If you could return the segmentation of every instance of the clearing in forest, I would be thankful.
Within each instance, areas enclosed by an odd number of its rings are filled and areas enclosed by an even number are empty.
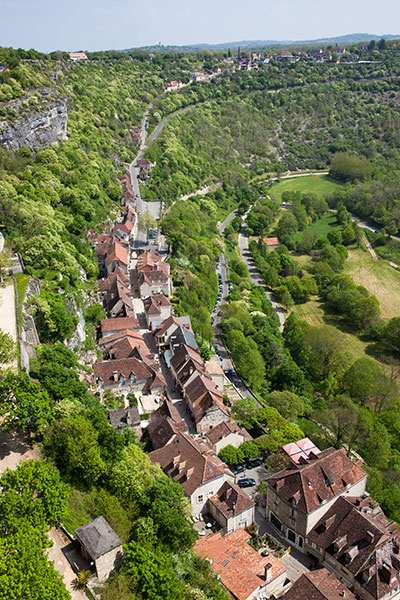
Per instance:
[[[294,192],[309,193],[324,198],[343,186],[327,175],[309,175],[311,176],[296,177],[282,180],[271,187],[269,191],[270,195],[280,200],[284,192]]]

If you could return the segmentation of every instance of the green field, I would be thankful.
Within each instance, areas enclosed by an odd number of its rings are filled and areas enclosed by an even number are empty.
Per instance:
[[[269,189],[268,194],[280,200],[284,192],[288,191],[292,192],[311,193],[324,198],[332,193],[342,186],[327,175],[309,175],[311,176],[296,177],[283,180],[273,185]]]
[[[360,249],[353,249],[349,251],[349,256],[345,264],[345,272],[351,276],[357,285],[362,285],[372,294],[376,296],[380,304],[382,317],[389,318],[400,316],[400,272],[391,267],[388,262],[382,259],[374,261],[368,252],[364,252]]]
[[[337,221],[335,213],[330,212],[325,214],[322,218],[312,223],[302,231],[298,232],[292,237],[297,241],[301,240],[305,232],[312,234],[310,235],[316,234],[320,237],[326,237],[329,232],[334,228],[341,226]]]

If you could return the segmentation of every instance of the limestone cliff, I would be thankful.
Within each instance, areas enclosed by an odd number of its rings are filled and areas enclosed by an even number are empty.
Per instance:
[[[58,140],[63,140],[67,139],[67,121],[68,117],[67,104],[65,100],[57,99],[48,102],[36,112],[27,113],[15,105],[13,108],[17,115],[14,120],[8,119],[0,122],[0,143],[4,144],[8,150],[15,151],[24,146],[32,150],[39,149],[52,144]]]

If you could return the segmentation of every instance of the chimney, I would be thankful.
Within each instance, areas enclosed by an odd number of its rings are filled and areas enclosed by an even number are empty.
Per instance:
[[[270,581],[272,576],[272,565],[271,563],[267,563],[264,568],[265,574],[265,578],[266,582]]]
[[[366,537],[368,544],[372,544],[374,540],[374,534],[370,531],[368,530],[366,533]]]
[[[116,383],[118,380],[118,371],[113,371],[113,378]]]

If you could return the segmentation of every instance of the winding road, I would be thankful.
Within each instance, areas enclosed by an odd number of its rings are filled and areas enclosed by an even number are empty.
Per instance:
[[[258,271],[255,266],[249,250],[248,239],[246,229],[247,227],[246,218],[249,211],[242,217],[242,224],[238,238],[238,242],[239,250],[242,260],[247,266],[252,283],[263,288],[266,296],[271,303],[274,311],[277,315],[279,319],[279,329],[282,333],[284,327],[285,317],[282,309],[273,297],[272,292],[268,290],[262,280]]]

